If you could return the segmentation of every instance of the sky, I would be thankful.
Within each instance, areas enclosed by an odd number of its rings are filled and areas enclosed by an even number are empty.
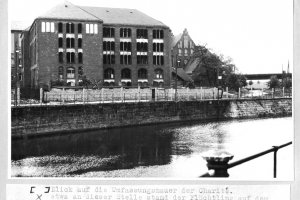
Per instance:
[[[69,0],[69,2],[79,5],[104,7],[127,8],[137,9],[169,26],[175,36],[180,33],[186,28],[194,42],[197,44],[204,45],[215,53],[224,55],[225,58],[229,56],[240,72],[245,74],[262,73],[281,73],[282,69],[286,70],[289,61],[290,71],[292,71],[293,65],[293,0],[80,0],[79,0]],[[32,22],[35,18],[44,13],[56,5],[65,1],[63,0],[9,0],[9,10],[10,20]]]

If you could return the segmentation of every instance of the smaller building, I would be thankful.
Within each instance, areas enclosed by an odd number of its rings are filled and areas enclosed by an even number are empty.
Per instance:
[[[183,68],[188,62],[190,58],[193,54],[195,49],[195,44],[188,32],[187,29],[184,29],[183,33],[181,33],[173,37],[172,44],[172,53],[174,61],[178,62],[179,60],[179,67],[181,67]]]

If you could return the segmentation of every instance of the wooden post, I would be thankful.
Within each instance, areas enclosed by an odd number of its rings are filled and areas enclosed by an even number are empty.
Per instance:
[[[274,88],[272,88],[272,98],[274,98]]]
[[[241,89],[239,88],[238,94],[238,98],[241,98]]]
[[[157,94],[158,96],[157,88],[153,89],[155,90],[154,94],[155,92],[155,101],[159,100],[158,99]]]
[[[101,88],[101,99],[103,104],[104,102],[104,90],[103,92],[104,88]]]
[[[283,97],[285,97],[285,88],[283,86]]]

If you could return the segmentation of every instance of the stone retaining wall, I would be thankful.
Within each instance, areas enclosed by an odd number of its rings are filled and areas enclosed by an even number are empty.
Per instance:
[[[238,118],[274,117],[283,116],[292,116],[292,99],[278,99],[266,100],[258,99],[256,100],[226,100],[188,101],[176,102],[172,101],[158,102],[118,103],[96,104],[86,104],[39,106],[35,106],[13,107],[11,111],[12,117],[11,123],[13,136],[17,135],[46,133],[76,131],[80,131],[92,129],[106,128],[147,124],[163,123],[181,121],[197,121]]]

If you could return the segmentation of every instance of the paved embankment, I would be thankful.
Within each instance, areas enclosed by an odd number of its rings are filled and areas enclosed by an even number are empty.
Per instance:
[[[128,103],[121,103],[115,104],[111,103],[103,104],[84,104],[43,106],[19,107],[13,107],[11,110],[11,129],[13,138],[22,135],[33,135],[59,132],[63,133],[103,128],[108,128],[124,126],[129,126],[147,124],[164,123],[180,121],[197,121],[238,118],[250,118],[269,117],[292,116],[292,99],[288,98],[283,99],[271,99],[265,100],[261,99],[251,100],[219,100],[191,101],[175,102],[171,101],[165,102],[150,102]]]

